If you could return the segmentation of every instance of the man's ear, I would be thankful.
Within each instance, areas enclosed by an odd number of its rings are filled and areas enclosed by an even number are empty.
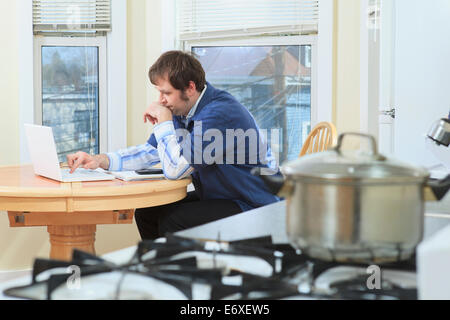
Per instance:
[[[195,82],[191,81],[189,81],[189,84],[186,90],[186,91],[190,97],[191,96],[194,95],[197,90]]]

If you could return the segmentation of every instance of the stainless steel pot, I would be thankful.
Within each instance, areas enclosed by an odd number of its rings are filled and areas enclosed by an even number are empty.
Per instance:
[[[340,135],[336,149],[303,157],[283,165],[281,170],[285,178],[274,176],[260,175],[274,193],[286,198],[287,202],[287,235],[292,245],[298,248],[311,257],[327,261],[377,263],[404,260],[412,256],[418,243],[422,240],[424,224],[424,191],[426,186],[431,184],[427,170],[386,158],[378,153],[375,139],[368,135],[353,133]],[[369,152],[346,152],[342,150],[343,141],[350,135],[356,136],[369,142],[370,148]],[[450,186],[450,175],[446,180],[434,182],[433,191],[438,198],[442,198]],[[261,172],[254,170],[255,175]]]

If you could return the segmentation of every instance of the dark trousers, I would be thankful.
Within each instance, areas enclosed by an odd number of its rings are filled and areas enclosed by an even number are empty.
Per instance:
[[[195,192],[189,192],[186,198],[177,202],[170,204],[154,207],[136,209],[135,214],[135,218],[140,235],[143,240],[153,240],[157,238],[165,236],[166,233],[172,233],[182,230],[227,217],[228,217],[243,211],[236,203],[231,200],[224,200],[220,199],[214,200],[200,200],[197,196]]]

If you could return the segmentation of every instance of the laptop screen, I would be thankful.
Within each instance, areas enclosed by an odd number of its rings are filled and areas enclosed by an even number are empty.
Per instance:
[[[28,148],[33,165],[35,174],[51,178],[57,180],[61,180],[61,173],[52,129],[51,127],[28,124],[25,124],[25,131],[28,144]]]

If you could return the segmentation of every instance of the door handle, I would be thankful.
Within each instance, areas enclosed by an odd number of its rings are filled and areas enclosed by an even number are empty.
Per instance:
[[[395,108],[391,108],[390,110],[383,110],[378,113],[381,115],[390,116],[391,118],[395,119]]]

